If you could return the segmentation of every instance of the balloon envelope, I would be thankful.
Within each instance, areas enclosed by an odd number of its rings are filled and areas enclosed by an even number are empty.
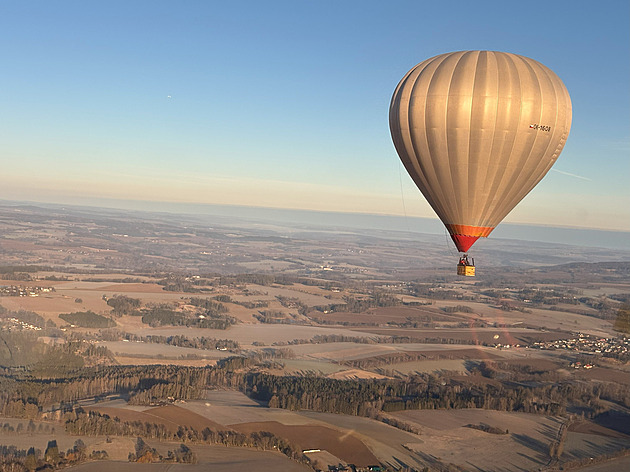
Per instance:
[[[572,114],[570,97],[565,86],[555,73],[535,60],[509,53],[488,51],[463,51],[439,55],[420,63],[410,70],[397,86],[391,101],[389,116],[391,134],[396,149],[410,176],[447,228],[459,251],[466,252],[479,237],[487,237],[505,216],[526,196],[551,168],[563,148],[570,130]]]

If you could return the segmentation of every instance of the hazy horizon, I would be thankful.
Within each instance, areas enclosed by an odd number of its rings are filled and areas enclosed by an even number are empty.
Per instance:
[[[153,213],[161,213],[229,218],[254,222],[313,226],[330,229],[357,228],[438,235],[444,235],[445,244],[454,247],[442,223],[438,218],[362,213],[323,211],[300,209],[247,206],[200,204],[168,202],[149,202],[125,200],[93,201],[78,203],[51,203],[31,201],[16,201],[0,200],[0,203],[8,205],[28,205],[57,208],[69,207],[78,209],[85,208],[97,208],[105,211],[110,210]],[[528,224],[503,222],[493,232],[489,238],[482,238],[478,241],[477,246],[491,245],[493,239],[504,239],[626,250],[630,249],[630,231]]]

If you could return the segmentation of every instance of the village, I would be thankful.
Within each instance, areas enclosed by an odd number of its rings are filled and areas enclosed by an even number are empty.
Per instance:
[[[577,338],[561,339],[552,341],[538,342],[534,342],[529,347],[533,349],[550,350],[561,350],[574,351],[584,353],[600,354],[604,357],[613,358],[619,360],[627,359],[630,354],[630,339],[626,337],[616,337],[604,338],[596,337],[586,334],[578,333]],[[587,368],[588,363],[583,366]]]

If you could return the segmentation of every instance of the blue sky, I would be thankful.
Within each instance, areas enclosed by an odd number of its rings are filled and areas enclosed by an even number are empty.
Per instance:
[[[2,58],[0,131],[3,170],[0,174],[0,199],[117,205],[115,199],[244,205],[423,216],[434,215],[401,167],[390,139],[387,112],[393,90],[404,74],[418,62],[443,52],[472,49],[504,50],[534,58],[554,70],[566,84],[573,101],[573,124],[568,143],[553,170],[505,220],[510,222],[630,230],[630,4],[627,0],[528,2],[484,1],[252,1],[219,2],[201,1],[0,2],[0,49]]]

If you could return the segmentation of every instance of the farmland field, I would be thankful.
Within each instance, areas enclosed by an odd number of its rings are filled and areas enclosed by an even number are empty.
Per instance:
[[[233,426],[236,430],[247,433],[257,431],[268,431],[280,437],[291,438],[294,443],[303,450],[320,449],[328,452],[347,463],[352,463],[358,466],[363,467],[378,463],[378,460],[356,435],[350,431],[342,431],[319,425],[285,425],[272,421],[255,423],[241,423]]]
[[[155,359],[178,359],[192,356],[215,361],[228,356],[231,354],[222,351],[214,350],[209,350],[181,347],[156,343],[142,342],[107,341],[99,343],[108,348],[117,357],[139,357]]]
[[[112,418],[118,417],[122,421],[127,421],[131,422],[136,421],[162,424],[172,431],[177,431],[179,426],[187,426],[201,431],[205,428],[220,428],[221,425],[203,416],[197,414],[187,409],[174,405],[170,405],[144,409],[140,411],[136,409],[101,406],[96,405],[87,408],[91,411],[110,416]]]
[[[485,470],[531,470],[547,463],[548,459],[547,450],[550,443],[555,438],[562,423],[560,418],[529,414],[472,409],[472,410],[426,411],[410,411],[395,413],[395,416],[418,425],[422,430],[421,438],[424,442],[413,449],[419,451],[427,451],[444,461],[453,463],[464,467],[481,467]],[[569,432],[563,460],[567,460],[616,451],[627,446],[628,438],[623,438],[609,429],[607,435],[602,435],[602,429],[586,433],[575,433]],[[465,427],[469,424],[485,424],[510,433],[502,435],[492,434]]]

